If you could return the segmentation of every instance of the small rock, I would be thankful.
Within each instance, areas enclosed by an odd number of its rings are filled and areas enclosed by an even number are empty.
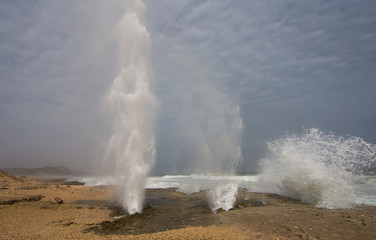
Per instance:
[[[71,221],[68,222],[61,225],[65,226],[69,226],[73,224],[77,224]]]
[[[364,219],[361,219],[362,225],[367,226],[367,225]]]
[[[55,199],[55,203],[58,204],[62,204],[63,202],[63,200],[61,198],[57,197]]]

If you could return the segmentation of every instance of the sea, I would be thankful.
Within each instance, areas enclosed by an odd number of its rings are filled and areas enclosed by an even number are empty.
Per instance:
[[[209,190],[217,186],[221,186],[229,184],[233,184],[237,185],[239,189],[244,189],[253,192],[276,193],[287,197],[291,197],[317,206],[318,207],[325,207],[325,204],[321,206],[316,203],[320,202],[331,201],[333,200],[338,203],[347,202],[347,198],[351,198],[351,204],[344,207],[347,208],[361,204],[376,206],[376,175],[361,175],[353,176],[349,186],[346,186],[347,193],[342,191],[331,191],[332,194],[329,199],[324,199],[326,195],[322,192],[329,190],[323,186],[322,187],[321,199],[310,202],[300,199],[294,195],[283,190],[283,187],[268,188],[263,190],[262,187],[266,184],[262,182],[263,174],[253,173],[247,173],[249,174],[233,175],[203,175],[199,174],[181,175],[150,176],[146,179],[145,188],[148,189],[161,189],[174,188],[178,191],[187,194],[191,194],[196,192]],[[84,177],[82,178],[73,178],[69,180],[82,181],[88,186],[111,185],[115,185],[115,178],[111,177]],[[338,206],[330,207],[326,207],[331,209],[342,208],[340,204]],[[311,191],[317,191],[317,188],[311,187]],[[332,185],[329,181],[327,184],[328,188]],[[301,195],[308,194],[314,194],[312,193],[301,193]],[[302,189],[302,191],[309,191],[306,189]],[[275,189],[272,191],[268,191],[271,189]]]

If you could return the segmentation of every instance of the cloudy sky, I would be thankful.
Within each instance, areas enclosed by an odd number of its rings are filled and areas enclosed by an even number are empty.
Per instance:
[[[288,132],[301,132],[303,128],[315,127],[343,135],[348,134],[361,137],[368,142],[376,143],[376,2],[371,0],[357,1],[289,1],[218,1],[212,0],[202,1],[144,0],[147,7],[146,20],[153,48],[151,60],[155,90],[160,106],[157,118],[157,158],[155,174],[186,172],[195,157],[193,143],[202,129],[207,146],[217,145],[212,133],[223,131],[223,118],[242,118],[243,126],[241,141],[244,162],[239,166],[242,171],[254,171],[257,167],[257,160],[263,157],[266,140],[276,138]],[[105,94],[120,71],[118,45],[115,30],[127,7],[122,1],[78,1],[24,0],[24,1],[0,1],[0,167],[39,167],[47,165],[65,165],[72,168],[87,169],[100,165],[106,143],[111,135],[111,120],[103,103]]]

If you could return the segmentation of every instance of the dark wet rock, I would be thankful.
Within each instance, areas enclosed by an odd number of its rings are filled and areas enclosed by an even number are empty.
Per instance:
[[[37,196],[32,196],[23,198],[9,199],[11,200],[0,201],[0,205],[13,205],[14,203],[23,202],[28,202],[37,201],[41,200],[44,196],[40,195],[35,195]]]
[[[183,228],[190,226],[209,226],[213,225],[222,226],[239,226],[239,228],[257,230],[252,239],[314,239],[333,239],[337,239],[339,235],[332,235],[332,233],[343,235],[343,229],[349,229],[347,239],[376,239],[369,232],[373,230],[371,224],[375,217],[375,207],[369,206],[361,206],[352,209],[337,210],[319,209],[311,205],[275,194],[263,193],[251,193],[246,190],[239,190],[234,208],[228,211],[219,210],[216,214],[212,214],[208,206],[205,192],[196,193],[187,195],[178,192],[174,189],[147,189],[145,193],[145,205],[142,213],[127,215],[118,203],[113,205],[111,214],[114,218],[110,221],[106,221],[92,225],[87,225],[87,229],[83,232],[92,232],[102,235],[118,234],[122,235],[126,234],[135,235],[145,233],[151,233]]]
[[[44,196],[40,195],[35,195],[37,196],[33,196],[26,198],[22,199],[26,202],[37,201],[41,200]]]
[[[109,215],[111,217],[117,217],[126,215],[126,213],[124,209],[120,206],[116,206]]]
[[[19,202],[22,200],[18,199],[12,199],[10,200],[2,201],[1,200],[0,205],[11,205],[17,202]]]
[[[117,205],[113,206],[113,210],[109,215],[116,218],[114,221],[105,221],[87,229],[83,232],[93,232],[99,234],[135,234],[150,233],[182,228],[189,226],[207,226],[215,224],[220,224],[221,220],[221,211],[214,215],[208,206],[205,192],[201,192],[188,195],[177,192],[175,189],[148,189],[146,192],[144,209],[142,213],[138,213],[131,215],[127,214],[121,206]]]
[[[73,185],[85,185],[85,183],[84,182],[76,181],[69,181],[68,179],[64,178],[56,178],[52,177],[50,178],[36,178],[38,181],[47,184],[56,184],[56,187],[60,187],[57,185],[64,185],[68,186]]]
[[[263,206],[267,204],[264,201],[260,200],[256,200],[240,199],[242,200],[237,200],[234,206],[234,208],[244,208],[254,206]]]
[[[76,181],[67,181],[61,184],[62,185],[85,185],[85,183],[84,182]]]
[[[86,200],[77,200],[73,202],[73,204],[80,205],[85,205],[92,208],[107,209],[115,209],[118,204],[114,202],[106,200],[90,200],[84,199]]]

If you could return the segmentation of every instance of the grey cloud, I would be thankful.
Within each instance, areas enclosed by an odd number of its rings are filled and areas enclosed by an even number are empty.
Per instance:
[[[376,101],[376,61],[376,4],[372,0],[358,1],[198,1],[146,0],[148,29],[151,34],[153,49],[152,61],[157,95],[161,103],[159,122],[156,172],[180,171],[189,165],[189,160],[181,160],[177,149],[184,147],[175,134],[182,124],[183,109],[193,107],[194,94],[199,94],[202,101],[209,101],[201,88],[210,88],[222,96],[218,101],[228,102],[232,106],[239,105],[244,124],[243,147],[245,162],[243,169],[254,170],[262,154],[265,140],[283,134],[287,131],[300,131],[302,125],[308,127],[318,127],[344,134],[358,135],[371,142],[376,142],[375,113],[372,106]],[[94,158],[101,159],[101,144],[110,136],[108,120],[102,108],[102,99],[119,70],[117,48],[113,32],[126,6],[120,1],[47,1],[1,1],[0,6],[0,156],[9,164],[18,162],[22,164],[31,159],[30,165],[60,162],[66,162],[68,158],[82,160],[69,160],[72,166],[87,166]]]
[[[216,87],[230,98],[239,103],[244,123],[243,151],[251,169],[255,167],[255,160],[261,156],[263,145],[265,140],[282,134],[287,131],[300,131],[301,126],[322,128],[344,134],[359,135],[369,141],[376,141],[374,125],[360,126],[360,122],[375,120],[375,115],[367,103],[375,101],[375,63],[372,59],[376,56],[375,43],[375,4],[371,1],[354,2],[350,1],[278,1],[272,2],[258,1],[206,1],[200,4],[184,5],[164,13],[163,24],[175,27],[159,29],[158,13],[167,5],[176,5],[166,1],[160,5],[150,2],[149,25],[155,48],[154,62],[158,81],[164,83],[159,91],[164,105],[169,105],[170,99],[179,98],[179,93],[175,92],[176,87],[182,84],[181,78],[195,78],[191,71],[180,67],[186,56],[198,59],[206,75]],[[173,114],[165,111],[166,115]]]
[[[103,97],[109,85],[116,75],[118,70],[115,39],[112,32],[122,14],[121,8],[111,7],[98,1],[92,3],[71,1],[58,2],[44,1],[26,1],[21,4],[14,2],[1,3],[0,48],[0,68],[2,69],[0,77],[0,96],[1,100],[0,109],[1,156],[6,165],[12,164],[28,166],[52,164],[64,164],[83,167],[101,159],[100,143],[105,137],[107,126],[101,107]],[[17,158],[11,156],[19,156],[17,161],[9,160]],[[120,0],[117,5],[122,6]]]

